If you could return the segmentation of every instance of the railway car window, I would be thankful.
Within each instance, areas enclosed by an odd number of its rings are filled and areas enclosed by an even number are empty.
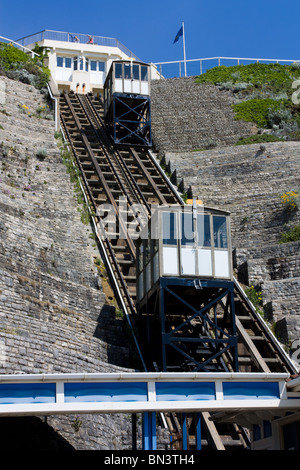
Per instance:
[[[63,57],[57,57],[57,67],[63,67]]]
[[[163,215],[163,244],[166,245],[177,245],[177,239],[176,218],[176,213],[171,213],[165,212],[161,215]]]
[[[226,217],[222,216],[214,216],[213,219],[213,226],[214,240],[214,244],[215,248],[228,248],[227,237],[227,230]]]
[[[144,81],[148,81],[148,67],[146,66],[141,66],[141,80]]]
[[[124,64],[124,78],[126,79],[130,79],[131,77],[131,69],[129,64]]]
[[[139,65],[133,65],[132,72],[134,81],[135,80],[139,80]]]
[[[210,220],[209,215],[198,214],[197,219],[198,244],[199,247],[207,246],[210,247],[211,245],[210,223]]]
[[[122,78],[122,64],[115,64],[115,78]]]
[[[67,68],[71,68],[72,64],[72,59],[70,58],[65,58],[65,67]]]
[[[194,241],[194,224],[193,215],[190,213],[182,213],[181,228],[182,226],[181,244],[184,245],[193,245]]]

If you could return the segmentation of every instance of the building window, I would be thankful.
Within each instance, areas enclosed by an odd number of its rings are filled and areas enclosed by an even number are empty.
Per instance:
[[[71,58],[63,57],[57,57],[57,67],[66,68],[72,68],[72,60]]]
[[[105,70],[105,62],[101,61],[90,60],[90,69],[91,71],[95,71],[104,72]]]

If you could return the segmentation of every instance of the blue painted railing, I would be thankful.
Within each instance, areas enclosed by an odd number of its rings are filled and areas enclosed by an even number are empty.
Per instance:
[[[275,415],[281,410],[300,411],[300,387],[290,392],[287,385],[288,374],[278,373],[203,373],[134,373],[88,374],[38,374],[0,375],[0,416],[36,415],[86,413],[143,413],[143,449],[153,451],[156,447],[156,437],[155,414],[166,411],[183,413],[183,446],[186,440],[184,424],[185,412],[198,413],[202,411],[232,411],[237,410],[252,411],[266,409]],[[201,446],[201,438],[200,419],[198,419],[196,433],[198,437],[198,450]]]

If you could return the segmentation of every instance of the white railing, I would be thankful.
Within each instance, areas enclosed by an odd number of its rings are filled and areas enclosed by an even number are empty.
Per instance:
[[[33,59],[35,57],[33,56],[38,56],[40,55],[27,48],[23,45],[13,40],[0,36],[0,42],[3,41],[5,41],[9,43],[9,44],[13,44],[17,47],[23,50],[23,52],[29,52],[31,55]]]
[[[186,75],[189,76],[201,75],[211,68],[222,65],[230,66],[237,65],[245,65],[249,63],[279,63],[291,64],[296,63],[300,65],[300,59],[278,59],[256,58],[226,57],[208,57],[210,58],[189,59],[184,62],[184,60],[176,61],[160,62],[154,63],[162,77],[167,78],[180,77],[185,75],[185,69],[184,65],[186,65]]]

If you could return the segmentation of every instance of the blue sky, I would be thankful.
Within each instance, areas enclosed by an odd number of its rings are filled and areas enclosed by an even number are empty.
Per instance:
[[[183,21],[185,25],[187,59],[196,59],[202,57],[222,56],[233,57],[254,57],[288,59],[300,59],[299,40],[299,28],[300,4],[299,0],[227,0],[153,0],[149,2],[142,0],[117,0],[92,2],[52,0],[51,2],[33,0],[5,2],[2,0],[0,7],[0,36],[16,39],[46,29],[84,33],[117,38],[141,59],[148,62],[156,62],[178,60],[183,58],[182,38],[173,46],[173,40]]]

